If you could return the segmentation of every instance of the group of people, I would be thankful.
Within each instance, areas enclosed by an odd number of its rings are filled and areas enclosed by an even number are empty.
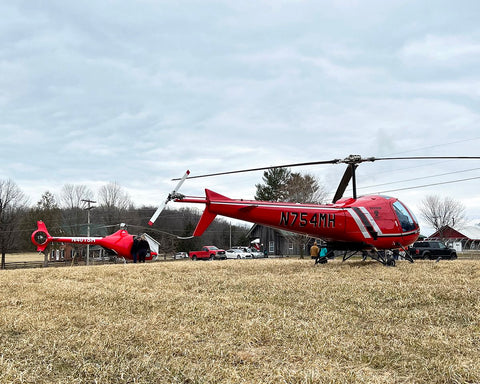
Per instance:
[[[131,252],[133,263],[137,263],[137,258],[139,263],[145,263],[145,260],[146,256],[150,251],[149,243],[146,239],[145,235],[140,235],[142,236],[134,236]]]
[[[310,249],[310,254],[311,258],[316,260],[316,263],[322,263],[326,262],[327,248],[325,247],[319,248],[316,241],[315,241]]]

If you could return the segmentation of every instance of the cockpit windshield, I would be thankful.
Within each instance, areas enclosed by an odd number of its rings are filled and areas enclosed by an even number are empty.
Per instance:
[[[393,205],[396,214],[402,228],[403,232],[407,232],[410,231],[415,230],[417,226],[417,222],[415,218],[416,217],[413,217],[401,202],[397,200]]]

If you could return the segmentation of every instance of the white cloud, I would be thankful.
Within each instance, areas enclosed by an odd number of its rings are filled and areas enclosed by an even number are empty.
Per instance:
[[[13,178],[38,200],[44,189],[60,188],[66,183],[90,183],[93,187],[113,180],[126,187],[136,204],[153,204],[173,187],[170,178],[181,176],[186,169],[201,173],[343,157],[352,153],[367,156],[398,154],[478,154],[480,44],[477,22],[468,23],[468,13],[474,14],[477,6],[470,2],[462,13],[447,2],[439,2],[434,11],[417,1],[364,1],[299,1],[230,3],[184,1],[171,3],[98,1],[87,6],[81,3],[50,2],[41,6],[31,2],[0,4],[4,21],[0,27],[0,120],[2,178]],[[435,167],[459,169],[461,165],[392,165],[376,163],[359,167],[360,183],[370,184],[400,180],[435,172]],[[262,173],[188,182],[184,187],[189,193],[202,195],[205,186],[230,196],[252,198]],[[307,168],[335,190],[344,166]],[[475,182],[464,188],[437,187],[441,192],[458,194],[473,207],[478,203],[470,198],[479,185]],[[408,205],[427,191],[398,191]]]
[[[406,43],[403,47],[400,53],[403,60],[408,64],[422,66],[426,66],[434,64],[439,65],[455,66],[469,64],[474,64],[480,62],[480,42],[474,39],[470,36],[458,35],[452,35],[442,36],[429,34],[426,36]]]

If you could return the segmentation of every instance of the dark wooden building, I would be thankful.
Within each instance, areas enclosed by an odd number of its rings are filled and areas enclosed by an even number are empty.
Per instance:
[[[251,242],[256,239],[260,239],[261,249],[262,253],[266,251],[269,256],[308,256],[310,247],[313,243],[315,239],[305,236],[257,224],[254,224],[247,234],[247,236]]]

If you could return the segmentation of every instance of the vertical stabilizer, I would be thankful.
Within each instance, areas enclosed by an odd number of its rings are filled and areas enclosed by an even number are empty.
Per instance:
[[[215,218],[217,214],[210,212],[209,208],[208,204],[207,204],[200,220],[198,223],[193,235],[197,237],[202,235]]]
[[[210,211],[209,207],[212,200],[222,200],[220,201],[230,200],[229,198],[212,191],[208,189],[205,189],[206,199],[206,206],[201,218],[197,225],[193,235],[197,237],[202,235],[218,214]]]

